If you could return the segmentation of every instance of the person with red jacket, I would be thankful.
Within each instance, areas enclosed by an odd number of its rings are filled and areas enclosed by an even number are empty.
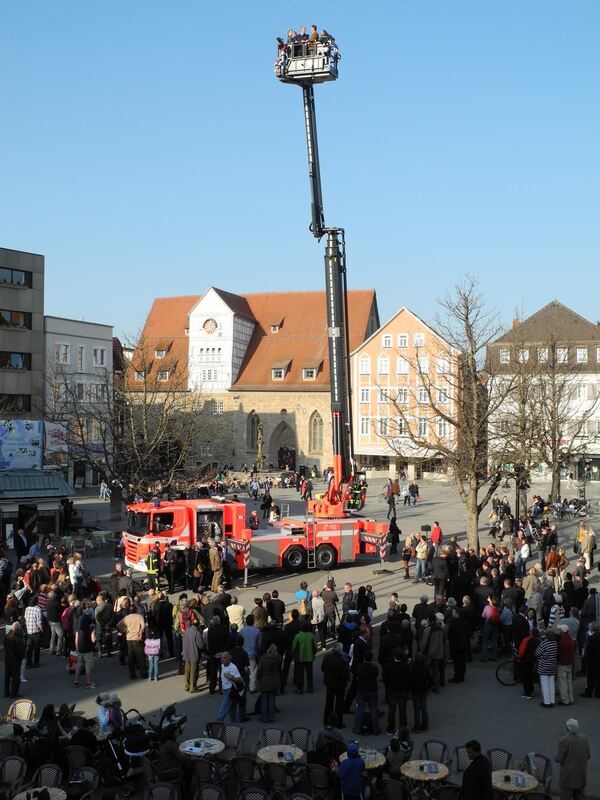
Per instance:
[[[573,704],[574,700],[573,689],[573,667],[575,655],[576,643],[571,635],[567,626],[562,624],[557,627],[561,634],[558,643],[557,688],[561,704],[566,705]]]
[[[437,548],[437,547],[441,546],[443,538],[443,533],[440,525],[438,521],[434,521],[434,526],[431,531],[430,540],[433,545]]]
[[[535,653],[539,643],[539,632],[537,628],[533,628],[530,634],[523,639],[518,650],[518,654],[519,670],[523,686],[523,691],[522,698],[529,699],[533,698],[535,667]]]

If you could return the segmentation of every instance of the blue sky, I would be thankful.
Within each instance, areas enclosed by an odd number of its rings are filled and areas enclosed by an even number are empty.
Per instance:
[[[131,0],[101,2],[24,0],[1,3],[0,245],[46,255],[46,313],[115,324],[118,333],[136,333],[156,295],[199,293],[211,284],[241,292],[323,287],[322,249],[307,232],[310,210],[300,89],[278,84],[273,75],[274,37],[289,27],[314,22],[335,34],[343,54],[338,82],[316,89],[326,222],[347,228],[350,286],[377,288],[382,320],[404,304],[430,320],[437,299],[466,272],[480,275],[485,296],[510,319],[518,305],[528,314],[555,296],[595,322],[599,318],[600,191],[599,30],[600,6],[597,1],[509,0],[499,3],[398,0],[391,2],[231,2]]]

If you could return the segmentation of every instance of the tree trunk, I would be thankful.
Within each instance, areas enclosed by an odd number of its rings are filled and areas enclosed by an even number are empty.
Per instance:
[[[477,497],[477,491],[469,488],[469,493],[467,497],[466,508],[466,525],[467,531],[468,547],[474,549],[477,554],[479,550],[478,525],[479,515]]]
[[[560,462],[557,460],[555,460],[552,465],[552,473],[551,494],[551,498],[553,502],[557,502],[560,492]]]

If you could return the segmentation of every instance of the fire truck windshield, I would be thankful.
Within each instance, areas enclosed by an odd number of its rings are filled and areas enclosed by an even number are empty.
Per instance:
[[[148,532],[150,516],[150,513],[129,511],[128,522],[128,531],[138,535],[143,535]]]

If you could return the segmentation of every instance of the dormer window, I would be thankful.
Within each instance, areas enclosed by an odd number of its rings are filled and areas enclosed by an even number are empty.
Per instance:
[[[158,372],[157,377],[158,381],[163,382],[169,381],[170,373],[168,370],[162,370]]]
[[[284,378],[284,369],[282,368],[273,368],[272,371],[272,379],[275,381],[282,381]]]
[[[135,371],[134,379],[136,382],[140,382],[144,381],[145,377],[145,372],[143,371]]]
[[[165,358],[166,354],[166,350],[164,349],[156,349],[155,352],[155,357],[159,359]]]
[[[311,381],[315,380],[316,376],[316,369],[312,367],[308,368],[303,368],[303,381]]]
[[[279,332],[280,328],[280,325],[278,324],[272,324],[271,327],[271,333],[275,333]]]

